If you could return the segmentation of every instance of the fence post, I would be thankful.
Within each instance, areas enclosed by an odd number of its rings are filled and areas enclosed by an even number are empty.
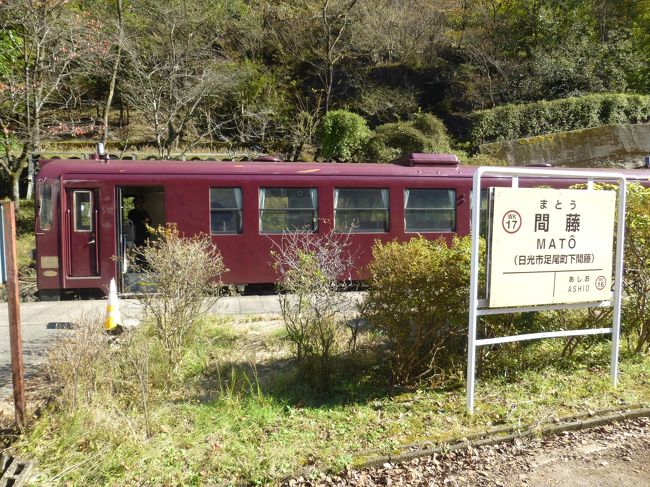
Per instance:
[[[15,415],[17,426],[22,429],[26,426],[26,417],[23,356],[20,317],[18,271],[16,251],[16,239],[15,208],[14,201],[2,202],[2,208],[4,216],[4,240],[7,274],[7,295],[12,371],[12,377],[14,397]]]

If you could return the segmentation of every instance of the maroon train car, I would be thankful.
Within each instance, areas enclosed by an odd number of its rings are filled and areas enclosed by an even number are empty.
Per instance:
[[[472,177],[476,167],[461,166],[453,154],[411,154],[391,164],[370,164],[255,162],[53,160],[43,161],[37,179],[36,204],[36,264],[39,295],[44,299],[59,297],[64,290],[86,290],[105,295],[111,278],[116,278],[119,290],[126,291],[134,280],[129,249],[133,244],[133,227],[127,216],[134,197],[141,196],[154,226],[174,222],[184,235],[210,233],[229,270],[223,277],[226,284],[249,284],[272,283],[277,279],[268,255],[286,229],[302,228],[315,232],[352,231],[351,246],[356,258],[352,279],[364,279],[364,267],[369,263],[371,247],[375,241],[407,240],[418,234],[430,239],[469,234]],[[648,182],[649,172],[644,170],[625,171],[630,178]],[[504,179],[488,178],[485,186],[507,184]],[[545,178],[523,184],[552,184]]]

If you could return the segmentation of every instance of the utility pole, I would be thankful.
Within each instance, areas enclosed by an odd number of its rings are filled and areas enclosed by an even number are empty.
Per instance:
[[[21,429],[26,426],[26,417],[23,357],[20,316],[18,270],[16,252],[16,237],[15,210],[14,201],[2,202],[4,239],[4,247],[6,263],[6,277],[10,343],[11,351],[12,375],[16,424]]]

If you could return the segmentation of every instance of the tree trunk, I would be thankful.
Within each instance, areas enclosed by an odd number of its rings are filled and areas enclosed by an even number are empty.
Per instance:
[[[19,186],[20,180],[23,170],[22,166],[12,172],[10,176],[11,180],[12,194],[11,198],[15,203],[15,207],[18,211],[20,204],[20,188]]]
[[[103,128],[102,143],[106,146],[108,137],[109,127],[109,119],[110,109],[115,90],[116,80],[120,62],[121,52],[121,45],[118,45],[118,50],[116,56],[115,62],[113,66],[109,88],[105,104],[103,116]]]
[[[28,181],[26,197],[27,200],[31,200],[33,196],[33,191],[35,174],[35,170],[34,157],[32,154],[28,154],[28,173],[27,177]]]
[[[30,131],[31,135],[31,153],[36,155],[40,157],[41,149],[41,135],[40,131],[41,125],[41,112],[42,102],[39,92],[35,96],[33,123]]]
[[[123,5],[122,0],[117,0],[118,27],[119,33],[116,56],[111,75],[110,83],[103,114],[103,131],[102,142],[106,148],[108,136],[108,124],[110,109],[115,90],[117,76],[120,63],[123,38]]]
[[[326,90],[325,109],[325,113],[329,113],[330,100],[333,87],[334,79],[334,61],[328,61],[328,65],[326,75]]]

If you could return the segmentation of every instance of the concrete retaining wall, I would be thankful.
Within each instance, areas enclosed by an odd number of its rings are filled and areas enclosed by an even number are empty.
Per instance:
[[[549,164],[554,166],[627,167],[634,167],[642,164],[643,156],[650,155],[650,124],[619,124],[545,135],[481,145],[480,152],[507,161],[510,165]]]

